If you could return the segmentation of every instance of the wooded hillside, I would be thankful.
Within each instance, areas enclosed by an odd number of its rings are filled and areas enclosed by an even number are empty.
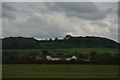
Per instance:
[[[67,35],[62,39],[55,38],[53,41],[52,39],[46,40],[48,39],[44,40],[40,40],[40,41],[33,38],[17,37],[10,37],[2,39],[2,44],[3,42],[2,48],[5,49],[44,49],[42,48],[51,49],[55,49],[70,48],[116,48],[120,45],[118,43],[112,40],[106,38],[98,37],[91,36],[81,37],[76,37],[69,35]]]

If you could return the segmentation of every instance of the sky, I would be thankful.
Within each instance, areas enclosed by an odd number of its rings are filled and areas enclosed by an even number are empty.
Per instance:
[[[33,37],[39,39],[46,39],[58,37],[58,38],[62,38],[66,35],[68,34],[74,36],[94,36],[105,37],[113,40],[118,41],[118,3],[116,2],[3,2],[2,5],[2,37],[15,37],[19,36],[28,37]]]

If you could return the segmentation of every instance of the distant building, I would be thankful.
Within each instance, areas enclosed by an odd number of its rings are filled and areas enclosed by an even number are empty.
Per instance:
[[[69,58],[66,58],[67,61],[71,60],[71,58],[67,57]]]
[[[74,55],[70,58],[73,59],[77,60],[77,57]]]
[[[46,57],[47,60],[53,60],[51,61],[60,60],[60,57],[56,56],[52,56],[48,55]]]
[[[75,55],[67,55],[65,60],[70,61],[68,60],[73,60],[71,59],[77,60],[77,56]]]

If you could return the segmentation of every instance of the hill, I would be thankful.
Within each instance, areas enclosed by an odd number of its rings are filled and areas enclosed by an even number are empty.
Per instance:
[[[40,40],[40,41],[33,38],[19,37],[10,37],[2,39],[2,48],[5,49],[44,49],[42,48],[51,49],[57,49],[72,48],[116,48],[120,45],[118,43],[112,40],[106,38],[98,37],[91,36],[81,37],[77,37],[69,35],[67,35],[63,38],[65,39],[61,39],[55,38],[55,40],[50,39],[48,40]]]

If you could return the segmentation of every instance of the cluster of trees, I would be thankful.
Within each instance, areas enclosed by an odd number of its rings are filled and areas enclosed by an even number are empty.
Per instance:
[[[110,55],[109,53],[99,54],[95,53],[97,52],[90,52],[92,53],[88,55],[91,55],[90,61],[83,61],[81,60],[84,56],[88,56],[86,55],[80,54],[76,54],[78,55],[78,59],[76,60],[72,60],[68,61],[64,60],[52,61],[50,61],[45,58],[38,59],[34,58],[27,57],[30,55],[39,55],[39,53],[33,54],[33,53],[28,55],[28,54],[21,57],[19,53],[17,52],[4,52],[2,58],[4,59],[2,60],[3,62],[1,63],[6,64],[119,64],[119,57],[118,57],[119,55],[118,54]]]
[[[42,48],[51,49],[68,48],[82,48],[80,47],[89,48],[95,48],[99,47],[104,48],[118,48],[118,46],[120,46],[118,43],[112,40],[106,38],[96,37],[91,36],[81,37],[76,37],[69,35],[67,35],[62,39],[55,38],[53,41],[52,39],[46,40],[48,39],[44,40],[41,40],[39,41],[33,38],[17,37],[11,37],[2,39],[2,44],[3,42],[2,47],[4,49],[44,49]]]
[[[109,53],[103,53],[105,54],[93,55],[91,59],[91,63],[96,64],[119,64],[119,54],[110,55]]]

